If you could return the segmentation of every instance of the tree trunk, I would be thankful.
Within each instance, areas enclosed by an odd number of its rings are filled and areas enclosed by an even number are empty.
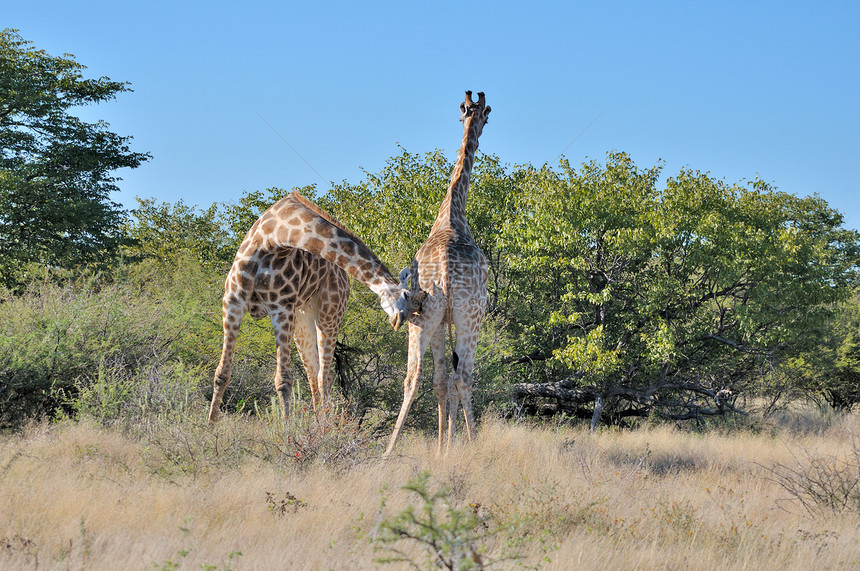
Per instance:
[[[594,409],[591,421],[590,429],[593,433],[599,424],[602,413],[605,406],[605,397],[601,394],[597,394],[595,397]]]

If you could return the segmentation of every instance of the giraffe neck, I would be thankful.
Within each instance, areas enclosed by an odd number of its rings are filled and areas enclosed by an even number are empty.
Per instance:
[[[298,248],[318,256],[339,266],[378,295],[401,288],[400,283],[371,249],[330,215],[294,191],[289,195],[274,205],[262,215],[255,226],[262,239],[262,246],[268,250],[288,248]],[[252,227],[249,238],[256,233]]]
[[[466,117],[464,121],[464,134],[458,154],[447,193],[430,233],[442,227],[453,227],[468,231],[468,226],[465,215],[466,202],[475,155],[478,145],[479,135],[477,131],[477,127],[473,127],[473,117]]]

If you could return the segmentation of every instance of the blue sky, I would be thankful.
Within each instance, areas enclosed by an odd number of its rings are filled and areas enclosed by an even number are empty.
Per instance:
[[[136,196],[201,205],[236,200],[246,190],[315,184],[324,192],[332,181],[360,182],[364,170],[377,173],[400,146],[419,154],[439,148],[453,161],[462,134],[457,109],[465,90],[484,91],[493,110],[480,147],[509,164],[555,164],[562,150],[575,165],[589,159],[603,160],[609,150],[627,151],[641,168],[663,159],[667,176],[687,166],[731,183],[760,177],[784,191],[804,196],[817,193],[846,215],[846,227],[860,228],[857,174],[860,149],[860,2],[533,2],[528,5],[505,2],[243,2],[59,2],[43,1],[4,3],[0,25],[19,29],[22,37],[53,54],[72,53],[91,75],[131,82],[134,92],[80,112],[86,119],[106,119],[116,133],[134,136],[134,150],[151,152],[154,158],[139,169],[123,171],[117,201],[133,208]],[[312,169],[267,125],[267,121],[311,165]]]

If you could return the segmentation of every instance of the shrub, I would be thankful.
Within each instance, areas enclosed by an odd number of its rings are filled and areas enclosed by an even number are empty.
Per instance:
[[[172,285],[140,269],[111,281],[99,276],[33,284],[21,296],[5,292],[0,303],[0,427],[14,427],[30,416],[52,416],[61,411],[73,416],[82,410],[104,422],[132,407],[147,408],[166,396],[166,385],[181,382],[185,385],[181,390],[175,386],[169,390],[182,392],[188,399],[190,391],[199,391],[205,371],[213,369],[217,353],[213,339],[219,339],[220,326],[214,318],[217,302],[212,296],[211,279],[194,267],[183,268],[171,277]]]
[[[844,457],[807,452],[801,457],[796,459],[794,465],[777,464],[771,469],[772,479],[786,491],[811,515],[822,515],[829,512],[854,512],[860,515],[860,445],[855,441],[849,454]]]
[[[430,473],[425,471],[407,483],[402,489],[415,493],[420,500],[419,509],[411,505],[394,516],[382,520],[378,526],[378,533],[375,539],[378,547],[387,551],[392,555],[375,560],[382,563],[407,562],[416,568],[420,568],[407,551],[397,545],[404,541],[418,546],[425,551],[430,565],[451,570],[483,569],[494,562],[487,556],[482,541],[498,530],[490,530],[488,517],[475,509],[459,509],[452,506],[449,501],[450,492],[446,487],[436,491],[429,490]]]

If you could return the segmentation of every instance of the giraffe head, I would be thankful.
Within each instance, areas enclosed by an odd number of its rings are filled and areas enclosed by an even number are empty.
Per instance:
[[[405,277],[401,271],[401,283],[397,285],[392,285],[378,293],[382,308],[389,317],[389,321],[395,332],[407,321],[414,315],[421,313],[426,293],[422,291],[410,291],[406,286],[406,281],[408,278],[408,272]]]
[[[487,122],[491,107],[487,106],[485,100],[485,95],[482,91],[478,93],[478,102],[472,101],[472,91],[466,91],[465,101],[460,104],[461,120],[466,128],[470,126],[476,130],[476,136],[480,137],[483,127]]]

